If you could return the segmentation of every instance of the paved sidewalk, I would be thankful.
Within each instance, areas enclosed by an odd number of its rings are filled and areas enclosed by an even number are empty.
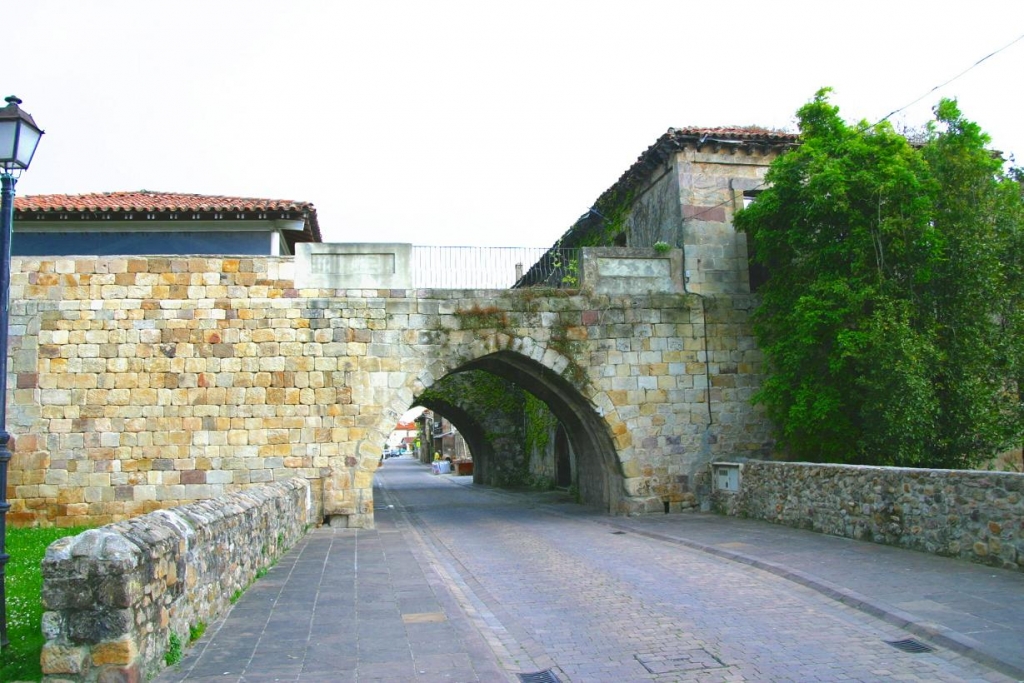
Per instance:
[[[492,651],[460,609],[411,535],[402,532],[403,521],[394,509],[377,509],[375,530],[322,527],[311,531],[243,595],[227,616],[211,626],[207,634],[188,650],[180,663],[159,675],[155,681],[308,681],[312,682],[485,681],[514,681],[499,665]]]
[[[888,622],[893,633],[908,631],[939,650],[954,669],[958,655],[1024,681],[1024,575],[925,554],[739,519],[700,514],[674,514],[632,518],[608,517],[569,502],[565,493],[509,492],[472,485],[470,477],[419,475],[421,465],[408,459],[387,460],[376,498],[376,530],[315,529],[244,594],[226,617],[213,624],[176,667],[161,674],[156,681],[518,681],[516,673],[551,668],[570,674],[568,680],[604,681],[603,674],[587,674],[588,652],[624,652],[623,672],[639,667],[622,642],[637,626],[624,620],[607,634],[588,630],[583,612],[573,615],[576,635],[556,629],[561,607],[593,599],[592,612],[611,616],[643,589],[651,614],[676,614],[676,600],[685,601],[690,627],[717,624],[700,601],[660,590],[656,575],[641,572],[646,561],[672,568],[688,555],[702,582],[713,587],[713,566],[698,558],[724,557],[752,568],[714,560],[730,577],[721,588],[758,593],[773,585],[780,604],[779,620],[791,613],[794,637],[811,625],[815,612],[780,607],[806,587],[840,603]],[[725,614],[724,632],[759,634],[774,615],[746,613],[740,608]],[[595,546],[607,538],[636,540],[616,546],[627,554],[569,561],[572,546]],[[615,571],[636,566],[635,581],[615,589],[609,573],[588,574],[603,557]],[[598,576],[600,582],[582,582],[575,597],[554,592],[550,567],[557,567],[563,584],[573,577]],[[804,670],[816,680],[833,680],[827,661],[813,662],[816,652],[791,645],[808,659]],[[747,660],[766,675],[727,674],[720,680],[775,680],[781,672]],[[521,539],[522,562],[499,553],[499,539]],[[650,642],[679,640],[659,626],[651,629]],[[765,582],[759,569],[802,585],[790,592],[777,577]],[[771,652],[768,639],[759,645],[743,639],[753,652]],[[568,655],[579,644],[581,665],[567,666]],[[976,680],[1006,680],[994,673],[964,676]],[[653,673],[643,680],[692,680]],[[922,667],[944,666],[940,660],[919,660]],[[595,662],[593,671],[610,672],[607,663]],[[736,672],[742,671],[743,658],[735,653]],[[886,680],[885,673],[856,680]],[[861,650],[850,641],[848,658]]]
[[[799,583],[938,644],[1020,679],[1024,679],[1024,574],[1017,573],[923,553],[768,524],[764,522],[704,514],[676,516],[672,519],[618,520],[617,525],[758,567]]]

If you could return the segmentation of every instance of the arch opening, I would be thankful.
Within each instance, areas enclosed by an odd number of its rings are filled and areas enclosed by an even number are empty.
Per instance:
[[[571,453],[570,470],[575,466],[570,485],[576,487],[580,502],[609,512],[615,510],[624,493],[623,478],[617,454],[606,424],[597,410],[572,383],[540,363],[513,351],[501,350],[466,362],[448,373],[454,375],[475,370],[483,371],[513,383],[544,403],[557,420],[564,435],[564,448]]]
[[[606,416],[577,386],[551,367],[502,344],[498,350],[472,358],[474,349],[463,346],[450,348],[451,356],[461,360],[447,363],[440,359],[433,369],[437,378],[421,389],[419,394],[408,393],[390,408],[398,414],[414,407],[426,408],[447,419],[461,435],[472,456],[472,474],[474,483],[503,487],[560,488],[569,490],[576,502],[613,514],[621,512],[628,498],[622,466]],[[537,448],[535,434],[527,434],[526,414],[539,409],[547,416],[543,446]],[[506,390],[491,390],[487,400],[472,401],[473,391],[465,391],[466,387],[484,381],[508,384]],[[423,445],[418,452],[423,463],[432,461],[432,441],[420,426]],[[566,360],[557,354],[554,359],[544,358],[554,367],[564,366]],[[509,420],[518,422],[519,431],[508,428]],[[543,453],[531,463],[532,454]],[[506,425],[495,429],[503,420]]]

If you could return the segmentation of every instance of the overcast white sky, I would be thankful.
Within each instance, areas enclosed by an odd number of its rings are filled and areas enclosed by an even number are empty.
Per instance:
[[[16,94],[46,133],[30,170],[18,182],[18,195],[142,189],[304,200],[316,205],[325,241],[392,241],[447,245],[550,246],[668,127],[738,125],[792,127],[795,112],[820,86],[834,86],[844,118],[878,120],[1024,34],[1024,1],[947,2],[647,1],[396,2],[392,1],[34,0],[5,4],[0,16],[4,54],[1,95]],[[903,124],[921,125],[940,96],[958,97],[962,110],[992,135],[993,146],[1024,160],[1024,47],[1020,41],[895,118]]]

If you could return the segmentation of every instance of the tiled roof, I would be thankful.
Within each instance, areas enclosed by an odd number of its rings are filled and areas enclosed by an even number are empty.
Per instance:
[[[58,194],[24,196],[15,198],[15,209],[19,211],[52,211],[56,212],[91,211],[197,211],[203,212],[222,211],[243,211],[276,210],[304,211],[312,209],[311,203],[286,200],[266,199],[160,192],[141,190],[140,191],[95,193],[74,195]]]
[[[748,141],[756,143],[771,143],[794,144],[800,139],[798,134],[754,126],[744,127],[720,127],[704,128],[700,127],[670,128],[659,141],[669,137],[679,138],[686,137],[699,137],[717,138],[725,140]]]
[[[260,219],[259,213],[277,214],[277,218],[287,216],[301,217],[306,221],[305,239],[300,238],[294,241],[322,241],[315,207],[309,202],[287,200],[176,193],[141,190],[137,191],[93,193],[73,195],[63,194],[33,195],[15,197],[15,211],[22,217],[52,214],[77,214],[135,212],[164,213],[187,212],[209,218],[209,214],[231,213],[223,219],[237,220]]]

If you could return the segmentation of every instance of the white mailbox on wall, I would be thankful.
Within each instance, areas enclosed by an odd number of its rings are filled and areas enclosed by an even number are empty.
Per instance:
[[[738,463],[712,463],[712,473],[715,490],[733,492],[738,492],[740,485],[740,471],[741,465]]]

